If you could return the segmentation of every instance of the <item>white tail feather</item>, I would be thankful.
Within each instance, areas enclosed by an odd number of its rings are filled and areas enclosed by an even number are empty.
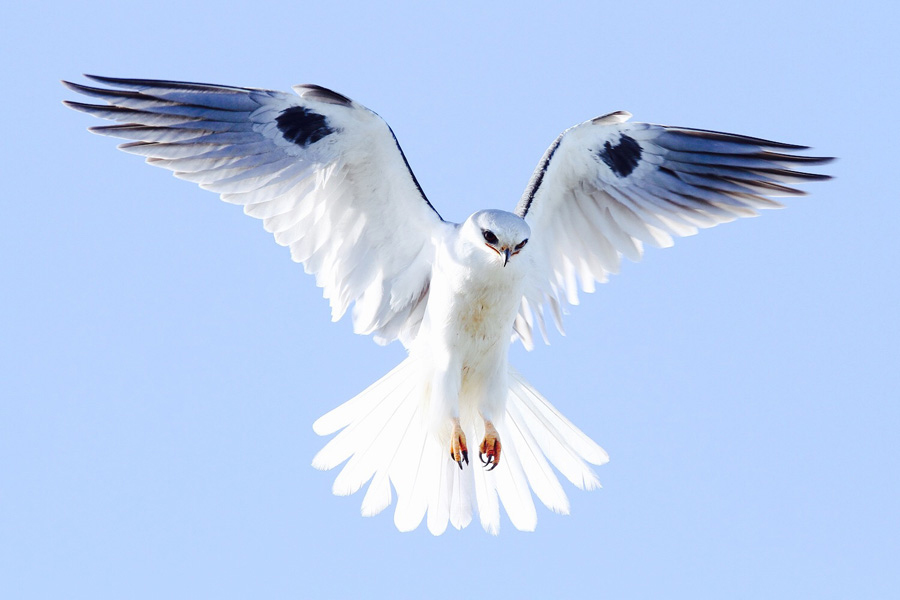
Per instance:
[[[552,511],[566,515],[569,511],[569,501],[551,465],[582,490],[599,487],[599,481],[588,463],[599,465],[609,461],[606,452],[570,422],[511,367],[506,414],[495,422],[502,445],[501,459],[495,470],[487,471],[475,462],[461,470],[425,425],[426,389],[413,358],[409,358],[360,394],[317,420],[313,429],[322,436],[341,430],[313,459],[313,466],[324,471],[347,461],[334,481],[333,492],[339,495],[353,494],[371,480],[362,502],[362,516],[372,516],[383,511],[392,501],[391,484],[398,494],[394,520],[401,532],[416,529],[425,518],[429,531],[435,535],[445,532],[448,522],[458,530],[469,525],[477,508],[482,526],[491,534],[499,533],[501,503],[515,528],[530,531],[536,527],[537,515],[531,491]],[[476,448],[484,432],[480,424],[462,423],[471,448]]]
[[[537,515],[527,480],[519,459],[517,449],[512,442],[512,438],[507,433],[507,429],[502,420],[496,424],[501,441],[508,439],[506,446],[510,446],[507,452],[502,452],[500,463],[493,471],[485,473],[486,478],[496,474],[498,495],[510,520],[517,529],[525,531],[532,531],[536,528]]]
[[[500,520],[499,500],[496,488],[497,478],[489,475],[490,473],[482,469],[476,464],[474,469],[475,489],[479,515],[482,526],[488,533],[495,535],[499,534]]]

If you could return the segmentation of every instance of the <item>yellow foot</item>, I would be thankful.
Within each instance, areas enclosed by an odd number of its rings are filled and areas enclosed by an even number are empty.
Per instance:
[[[462,430],[458,419],[453,419],[453,427],[451,435],[450,452],[451,458],[458,464],[461,471],[463,467],[463,460],[468,465],[468,453],[465,436]]]
[[[498,465],[501,452],[501,445],[497,431],[491,422],[486,420],[485,423],[485,437],[479,448],[479,458],[488,471],[493,470]]]

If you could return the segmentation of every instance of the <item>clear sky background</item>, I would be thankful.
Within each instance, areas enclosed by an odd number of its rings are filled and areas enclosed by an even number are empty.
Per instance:
[[[900,443],[900,318],[897,162],[900,10],[895,2],[456,2],[451,9],[367,2],[89,2],[3,4],[2,15],[3,214],[0,241],[0,598],[551,598],[889,598],[900,588]],[[540,506],[537,532],[518,533],[504,516],[499,537],[488,536],[477,524],[433,538],[424,527],[405,535],[395,530],[390,509],[374,519],[359,516],[360,496],[332,497],[333,473],[312,470],[310,460],[324,442],[310,428],[317,417],[364,388],[400,361],[404,350],[351,334],[349,323],[332,324],[320,290],[256,222],[210,194],[114,149],[115,142],[84,131],[101,122],[62,107],[61,99],[77,99],[57,82],[86,72],[125,77],[170,78],[288,90],[294,84],[315,81],[377,110],[392,125],[426,194],[446,219],[461,220],[479,207],[513,208],[544,150],[564,128],[600,114],[625,108],[638,120],[727,131],[811,145],[816,153],[841,157],[826,169],[836,180],[806,187],[811,197],[788,200],[789,208],[703,232],[664,251],[652,249],[570,313],[565,336],[529,354],[514,347],[511,360],[551,401],[609,452],[612,461],[598,470],[604,489],[584,493],[567,484],[573,514],[559,517]]]

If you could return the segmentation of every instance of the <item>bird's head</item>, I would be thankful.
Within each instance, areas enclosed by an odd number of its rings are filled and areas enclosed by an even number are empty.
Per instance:
[[[477,248],[495,257],[502,266],[506,266],[512,258],[524,250],[531,234],[529,225],[523,219],[512,213],[499,210],[482,210],[471,215],[463,225],[463,236]]]

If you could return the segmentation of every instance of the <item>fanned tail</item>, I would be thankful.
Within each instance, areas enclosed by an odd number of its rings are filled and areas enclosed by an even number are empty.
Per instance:
[[[459,530],[469,524],[477,508],[482,527],[493,535],[499,532],[501,502],[515,528],[530,531],[536,527],[537,515],[531,492],[554,513],[569,514],[569,502],[552,466],[581,490],[601,487],[590,464],[601,465],[609,460],[605,451],[569,421],[510,366],[506,415],[495,422],[503,447],[502,458],[497,468],[488,472],[475,463],[461,470],[426,426],[427,387],[413,358],[408,358],[373,385],[316,421],[313,427],[317,434],[326,435],[342,430],[314,457],[313,466],[324,471],[347,461],[332,485],[336,495],[353,494],[371,480],[362,502],[362,516],[374,516],[389,506],[392,500],[391,485],[398,495],[394,521],[400,531],[414,530],[425,517],[429,531],[435,535],[445,532],[448,522]],[[464,419],[462,425],[473,449],[485,434],[480,419]]]

